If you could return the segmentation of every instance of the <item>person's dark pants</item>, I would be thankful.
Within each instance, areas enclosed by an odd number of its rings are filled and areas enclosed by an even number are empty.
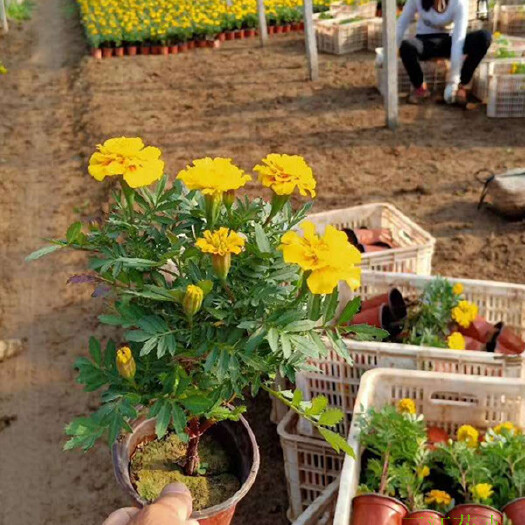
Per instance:
[[[428,35],[418,35],[414,38],[404,40],[400,47],[400,55],[413,87],[418,88],[422,85],[424,78],[420,62],[436,58],[450,58],[452,41],[451,35],[444,33]],[[491,44],[492,36],[490,32],[485,29],[467,33],[463,51],[466,56],[461,72],[461,84],[465,85],[470,82],[475,70],[486,54]]]

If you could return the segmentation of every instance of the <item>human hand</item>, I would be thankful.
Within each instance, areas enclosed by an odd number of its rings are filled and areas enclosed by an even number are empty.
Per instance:
[[[103,525],[198,525],[198,521],[188,519],[192,512],[192,498],[190,493],[186,486],[180,483],[176,483],[165,486],[159,498],[152,504],[141,509],[130,507],[120,509],[114,512],[104,521]]]
[[[444,99],[447,104],[452,104],[456,102],[456,97],[458,89],[458,87],[457,83],[448,83],[445,89],[444,94]]]

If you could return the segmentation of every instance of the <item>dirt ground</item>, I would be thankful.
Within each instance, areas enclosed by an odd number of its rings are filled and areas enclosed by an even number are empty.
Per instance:
[[[40,0],[34,20],[0,40],[0,55],[10,72],[0,79],[0,338],[23,337],[28,341],[23,354],[0,365],[0,459],[0,525],[100,524],[108,513],[125,502],[114,482],[107,447],[100,446],[86,455],[62,452],[63,427],[72,417],[96,408],[96,398],[85,395],[74,382],[73,358],[84,353],[89,334],[104,335],[95,317],[103,305],[90,297],[89,290],[65,286],[67,277],[83,268],[84,259],[76,255],[57,255],[28,266],[22,258],[41,244],[41,237],[61,236],[78,214],[84,220],[96,213],[107,199],[107,189],[86,175],[87,158],[97,143],[115,135],[140,136],[163,151],[168,173],[174,174],[194,157],[227,155],[248,170],[270,151],[303,154],[314,168],[320,186],[316,210],[374,201],[390,201],[429,230],[439,239],[434,264],[436,272],[456,276],[524,282],[523,265],[525,234],[523,222],[510,223],[475,208],[481,187],[472,174],[481,167],[499,171],[525,164],[525,122],[521,120],[488,120],[483,110],[465,111],[437,105],[421,107],[401,106],[401,125],[396,134],[384,128],[383,102],[376,91],[372,54],[364,53],[345,57],[321,56],[321,81],[305,82],[304,47],[300,35],[276,36],[264,52],[255,40],[226,43],[221,50],[201,50],[179,56],[126,58],[98,61],[88,58],[79,23],[70,0]],[[268,421],[269,403],[262,397],[248,415],[262,447],[263,468],[255,487],[240,507],[234,524],[285,525],[286,497],[281,453],[274,428]]]

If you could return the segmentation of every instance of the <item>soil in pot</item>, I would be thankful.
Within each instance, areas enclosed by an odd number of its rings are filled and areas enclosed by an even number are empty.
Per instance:
[[[199,450],[201,462],[201,469],[199,474],[195,476],[188,476],[184,474],[183,468],[187,445],[180,440],[175,434],[170,434],[165,438],[148,442],[140,445],[131,459],[130,470],[132,481],[140,495],[149,502],[155,500],[166,485],[175,482],[182,482],[187,486],[192,494],[194,511],[198,511],[222,503],[234,495],[241,486],[239,479],[232,473],[234,469],[229,456],[224,448],[210,435],[204,435],[201,440]]]

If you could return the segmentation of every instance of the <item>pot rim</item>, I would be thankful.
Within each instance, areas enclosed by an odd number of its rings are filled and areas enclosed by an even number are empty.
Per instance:
[[[252,463],[249,474],[238,491],[224,502],[202,510],[193,512],[190,518],[198,520],[212,517],[237,505],[240,500],[248,493],[255,481],[260,465],[260,454],[256,439],[254,434],[246,419],[241,415],[238,422],[242,425],[249,438],[252,448]],[[112,446],[112,460],[116,477],[118,482],[123,484],[127,492],[134,497],[134,501],[142,506],[149,504],[138,493],[131,482],[129,467],[129,459],[125,467],[119,459],[121,449],[126,446],[135,432],[143,426],[150,425],[155,421],[155,418],[147,418],[143,417],[138,419],[131,425],[133,432],[122,434]]]
[[[491,510],[501,515],[503,511],[500,511],[494,507],[487,505],[475,503],[463,503],[461,504],[455,505],[451,511],[450,512],[455,509],[467,506],[472,507],[479,507]]]
[[[505,509],[511,505],[512,505],[520,501],[524,501],[525,503],[525,497],[519,497],[512,500],[504,506],[502,508],[501,512],[505,512]]]
[[[418,509],[420,510],[409,511],[408,515],[406,516],[410,516],[410,515],[424,512],[426,513],[430,512],[438,515],[441,517],[445,517],[445,514],[442,513],[438,511],[431,509]]]
[[[383,495],[376,493],[370,493],[366,494],[363,494],[355,496],[354,495],[353,501],[354,501],[359,498],[362,498],[373,497],[385,499],[396,503],[400,505],[406,509],[406,510],[408,514],[409,510],[407,506],[400,500],[396,498],[389,496]]]

